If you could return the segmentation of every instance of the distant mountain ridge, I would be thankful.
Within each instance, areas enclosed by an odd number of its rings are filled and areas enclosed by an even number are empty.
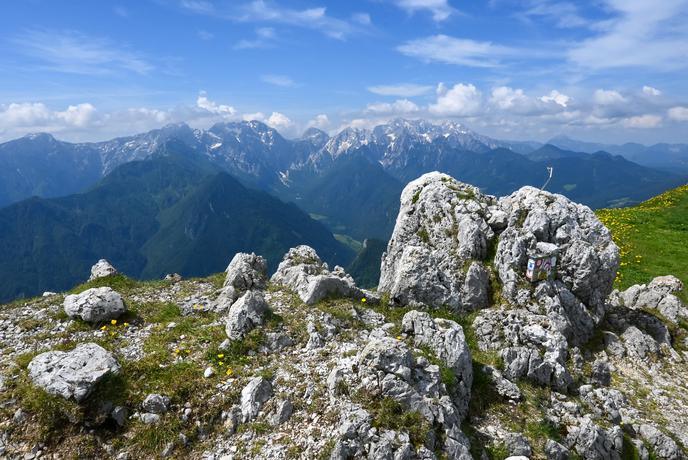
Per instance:
[[[606,154],[591,155],[533,142],[502,141],[478,134],[456,122],[436,124],[427,121],[397,119],[372,129],[348,128],[331,137],[323,131],[311,127],[298,139],[286,139],[276,130],[258,121],[218,123],[206,130],[194,129],[183,123],[171,125],[145,133],[94,143],[72,144],[55,140],[51,135],[32,135],[0,145],[0,207],[33,195],[51,197],[83,191],[122,164],[148,158],[168,141],[175,140],[185,145],[187,150],[230,174],[246,186],[265,191],[283,200],[291,201],[327,225],[332,232],[361,241],[366,238],[388,239],[398,207],[398,195],[404,184],[424,173],[437,170],[479,186],[487,193],[504,195],[524,185],[540,186],[545,182],[548,166],[555,166],[555,176],[548,189],[596,208],[636,203],[685,182],[688,173],[659,172]]]
[[[310,244],[329,262],[344,265],[353,260],[353,251],[337,241],[325,226],[313,220],[293,204],[284,203],[264,192],[249,189],[202,157],[189,152],[186,144],[169,142],[147,159],[130,162],[117,168],[87,192],[54,199],[33,198],[13,204],[0,210],[0,301],[39,294],[46,290],[63,290],[87,278],[90,266],[97,260],[104,257],[112,261],[123,273],[136,278],[157,279],[167,273],[177,272],[185,276],[199,276],[222,271],[235,252],[255,251],[265,256],[271,269],[275,269],[282,256],[289,248],[299,244]]]

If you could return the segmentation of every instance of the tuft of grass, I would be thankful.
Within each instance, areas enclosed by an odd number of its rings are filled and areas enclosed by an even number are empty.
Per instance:
[[[423,228],[419,229],[417,233],[419,237],[424,243],[429,244],[430,242],[430,238],[427,229]]]
[[[398,400],[388,397],[380,399],[375,399],[369,401],[368,408],[373,418],[372,426],[380,429],[384,429],[407,432],[412,444],[417,447],[424,445],[431,429],[429,422],[417,411],[406,411]]]
[[[100,278],[78,285],[68,292],[71,294],[78,294],[92,288],[105,287],[109,287],[121,294],[124,294],[129,292],[142,284],[142,282],[137,281],[121,274],[118,274]]]

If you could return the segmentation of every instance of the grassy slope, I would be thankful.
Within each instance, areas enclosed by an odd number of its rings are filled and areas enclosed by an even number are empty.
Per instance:
[[[657,196],[635,207],[598,210],[597,214],[602,221],[612,232],[614,240],[620,247],[622,256],[620,271],[616,281],[617,287],[624,289],[634,284],[646,283],[656,276],[671,274],[676,276],[683,281],[684,285],[688,286],[688,184]]]

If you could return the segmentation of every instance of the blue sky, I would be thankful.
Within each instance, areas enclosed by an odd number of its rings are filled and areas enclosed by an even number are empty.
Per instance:
[[[346,126],[370,127],[396,117],[459,121],[479,132],[501,138],[545,140],[560,133],[587,140],[614,142],[688,142],[688,0],[595,0],[591,2],[550,0],[363,0],[359,1],[263,0],[143,0],[120,2],[26,0],[2,4],[3,29],[0,33],[0,141],[34,131],[48,131],[66,140],[98,140],[142,131],[181,120],[200,128],[222,120],[260,119],[291,137],[314,125],[332,133]]]

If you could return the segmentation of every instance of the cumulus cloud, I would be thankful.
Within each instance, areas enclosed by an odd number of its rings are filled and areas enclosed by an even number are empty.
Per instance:
[[[81,128],[86,127],[94,120],[96,111],[95,107],[89,103],[83,103],[69,106],[63,111],[57,111],[49,109],[44,103],[12,103],[4,107],[0,107],[0,123],[6,130],[13,128],[47,129],[51,131],[57,131],[71,127],[74,128]]]
[[[257,112],[253,113],[248,113],[243,115],[242,118],[246,121],[253,121],[253,120],[262,122],[273,128],[278,129],[288,129],[293,127],[294,125],[293,121],[285,115],[279,112],[272,112],[270,116],[268,116],[262,112]]]
[[[367,105],[366,111],[371,113],[386,114],[396,114],[403,115],[417,112],[421,109],[414,103],[407,99],[401,99],[391,103],[375,103]]]
[[[663,120],[661,116],[650,114],[646,114],[644,115],[636,116],[628,118],[623,121],[623,126],[630,128],[644,129],[655,128],[659,126]]]
[[[649,86],[645,86],[644,85],[642,90],[645,95],[650,96],[656,97],[661,95],[662,93],[659,89]]]
[[[570,96],[563,94],[556,90],[552,90],[549,95],[540,96],[540,100],[546,103],[554,103],[562,107],[567,107],[571,100]]]
[[[201,91],[197,98],[196,103],[197,107],[206,111],[212,114],[224,116],[232,116],[236,114],[236,109],[231,106],[217,103],[209,99],[204,91]]]
[[[688,121],[688,107],[676,106],[668,109],[667,114],[670,119],[674,121],[684,122]]]
[[[431,104],[428,109],[431,114],[442,116],[469,116],[477,114],[482,105],[482,94],[474,85],[459,83],[450,88],[441,83],[437,86],[437,100],[435,104]]]
[[[307,127],[310,128],[312,127],[323,130],[329,128],[330,124],[329,117],[325,114],[318,114],[311,120],[307,123]]]
[[[366,89],[370,92],[379,95],[386,96],[411,97],[424,95],[432,91],[433,87],[429,85],[421,85],[410,83],[402,83],[398,84],[384,85],[371,86]]]
[[[613,90],[609,90],[597,89],[594,94],[594,101],[596,104],[605,106],[624,103],[626,102],[626,98],[617,91]]]

